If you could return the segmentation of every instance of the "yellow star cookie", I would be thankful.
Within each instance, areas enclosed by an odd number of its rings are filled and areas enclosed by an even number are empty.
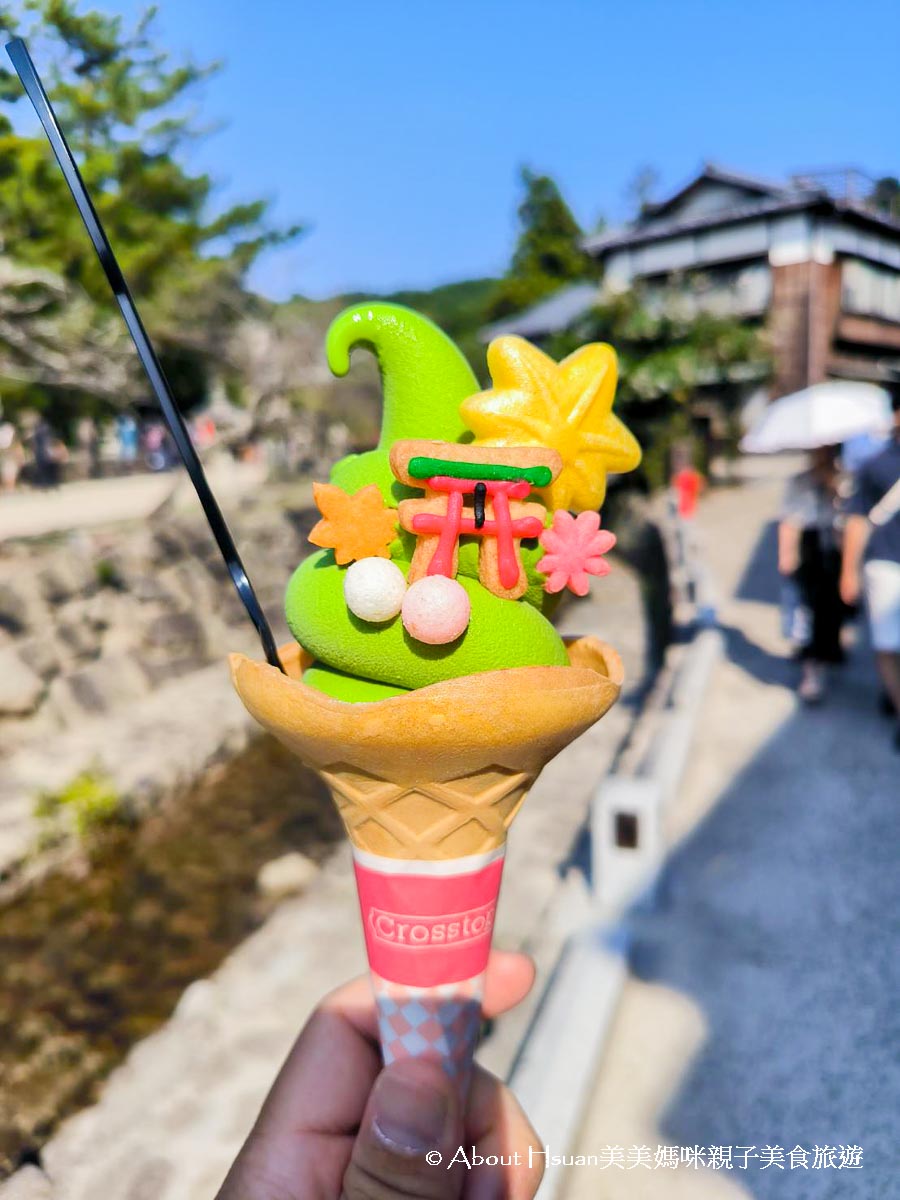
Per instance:
[[[465,399],[460,406],[461,416],[475,435],[475,443],[493,446],[541,445],[558,451],[564,468],[552,483],[539,490],[549,509],[596,510],[605,498],[607,471],[623,473],[637,467],[642,454],[636,439],[612,411],[617,378],[617,360],[612,346],[596,343],[586,345],[558,363],[522,338],[506,335],[491,342],[486,355],[494,388]]]
[[[385,506],[380,490],[376,484],[368,485],[351,495],[336,485],[313,483],[313,493],[315,502],[323,516],[309,534],[309,540],[315,545],[334,550],[336,563],[341,565],[366,557],[390,558],[389,544],[396,536],[397,510]]]

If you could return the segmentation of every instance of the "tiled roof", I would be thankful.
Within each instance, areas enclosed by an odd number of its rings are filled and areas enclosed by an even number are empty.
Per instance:
[[[745,203],[688,218],[651,220],[645,224],[632,224],[585,238],[582,244],[587,253],[599,256],[614,248],[639,245],[694,232],[778,214],[812,208],[817,208],[848,216],[872,226],[876,226],[900,239],[900,221],[859,202],[837,200],[821,189],[798,189],[785,193],[784,198]]]
[[[688,184],[684,185],[662,202],[646,204],[643,216],[652,220],[655,214],[663,212],[683,198],[705,181],[723,184],[771,198],[779,198],[788,195],[794,188],[792,184],[777,183],[757,176],[720,167],[708,162],[699,175],[695,176]]]
[[[599,293],[597,284],[585,282],[565,286],[550,296],[518,314],[490,325],[480,331],[479,338],[485,342],[499,336],[514,334],[525,337],[539,337],[565,330],[579,317],[590,310],[598,301]]]
[[[693,231],[742,221],[772,214],[805,208],[827,199],[821,192],[795,192],[786,195],[784,199],[764,199],[749,202],[687,218],[662,219],[649,221],[645,224],[634,224],[607,231],[585,238],[582,245],[589,253],[598,254],[615,247],[641,244]]]

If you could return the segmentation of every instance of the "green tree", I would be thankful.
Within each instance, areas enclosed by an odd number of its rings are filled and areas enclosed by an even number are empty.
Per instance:
[[[282,231],[270,225],[266,201],[253,201],[214,212],[212,178],[189,169],[185,161],[193,141],[202,134],[188,108],[191,90],[218,66],[175,61],[156,41],[152,7],[129,29],[121,18],[86,10],[71,0],[0,0],[0,24],[27,38],[63,126],[134,293],[144,306],[170,371],[189,380],[193,392],[201,386],[207,367],[224,359],[228,335],[242,312],[246,271],[264,249],[301,233],[299,225]],[[37,336],[19,307],[19,329],[33,350],[10,337],[16,318],[0,305],[0,375],[30,404],[76,410],[91,406],[88,396],[122,400],[122,365],[128,353],[112,321],[113,303],[95,256],[43,135],[34,134],[20,83],[10,70],[0,70],[0,204],[3,254],[22,271],[33,270],[44,334],[57,322],[62,335],[81,335],[57,346],[57,361],[51,363],[39,348],[53,338]],[[85,357],[93,344],[98,354],[68,371],[58,356]],[[52,286],[47,271],[60,277]]]
[[[877,180],[870,197],[871,203],[877,208],[893,217],[900,217],[900,181],[895,177],[887,176]]]
[[[734,411],[746,389],[768,376],[772,360],[764,331],[755,323],[705,311],[689,280],[649,296],[640,287],[606,298],[562,335],[556,336],[546,348],[556,358],[564,357],[586,342],[609,342],[617,352],[619,367],[616,410],[643,445],[645,453],[641,470],[648,487],[658,487],[667,480],[669,452],[674,443],[691,434],[696,403],[702,396],[714,397],[719,408]]]
[[[522,172],[521,179],[525,194],[518,211],[521,228],[508,271],[497,287],[488,307],[488,320],[496,320],[524,309],[568,282],[589,278],[597,272],[594,264],[581,248],[583,233],[555,183],[549,176],[536,174],[526,167]]]
[[[631,208],[640,216],[644,214],[653,201],[659,186],[659,173],[653,166],[643,165],[637,171],[626,188],[626,198]]]

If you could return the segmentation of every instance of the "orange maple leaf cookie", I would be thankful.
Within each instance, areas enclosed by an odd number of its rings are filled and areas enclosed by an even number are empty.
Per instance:
[[[314,545],[334,550],[336,563],[342,565],[367,557],[390,558],[390,544],[396,536],[397,512],[385,505],[379,487],[373,483],[350,495],[337,485],[313,483],[313,497],[322,517],[309,534],[309,539]]]

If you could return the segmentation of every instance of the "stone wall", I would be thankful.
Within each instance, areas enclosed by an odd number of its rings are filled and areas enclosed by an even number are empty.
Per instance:
[[[153,795],[160,780],[189,782],[187,766],[174,760],[180,753],[193,771],[221,752],[241,717],[232,704],[224,665],[229,650],[258,653],[258,643],[201,515],[176,515],[163,511],[142,525],[79,535],[42,544],[25,542],[3,548],[0,558],[0,872],[21,853],[28,817],[42,788],[58,788],[95,762],[123,786]],[[286,580],[309,547],[305,536],[315,517],[296,486],[286,498],[285,489],[265,488],[232,519],[233,532],[246,557],[258,593],[280,639],[286,637],[281,611]],[[135,763],[140,759],[143,775],[135,781]]]
[[[9,754],[33,739],[65,730],[87,718],[117,711],[122,705],[146,695],[168,680],[192,672],[223,656],[245,632],[246,619],[204,521],[162,515],[146,527],[113,533],[81,534],[56,544],[40,546],[26,543],[7,550],[0,559],[0,753]],[[288,574],[307,550],[297,525],[271,505],[259,504],[239,517],[238,541],[252,541],[266,572],[254,580],[263,600],[278,609]]]

